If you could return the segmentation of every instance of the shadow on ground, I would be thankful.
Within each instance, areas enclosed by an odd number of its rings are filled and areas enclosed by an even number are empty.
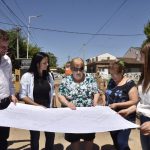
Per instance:
[[[84,147],[84,143],[82,141],[80,144],[80,150],[85,150]],[[99,146],[96,144],[94,144],[93,150],[100,150]],[[67,150],[71,150],[71,146],[70,145],[65,149]]]
[[[114,146],[109,144],[105,144],[107,145],[103,145],[101,148],[101,150],[116,150]]]
[[[8,141],[8,146],[9,146],[15,143],[24,142],[30,142],[30,140],[15,140],[11,141]],[[12,148],[7,150],[20,150],[25,148],[31,144],[28,144],[30,143],[26,144],[20,147],[14,149]]]
[[[29,143],[27,144],[26,144],[20,147],[14,149],[12,148],[7,150],[30,150],[32,149],[26,147],[29,147],[30,143]],[[54,150],[64,150],[64,146],[61,144],[55,144],[54,146]],[[30,142],[30,140],[18,140],[14,141],[9,141],[8,147],[9,146],[15,143],[20,142]],[[41,149],[44,150],[44,149],[45,148]]]
[[[13,149],[13,148],[7,150],[30,150],[30,148],[28,148],[30,144],[30,140],[16,140],[14,141],[10,141],[8,142],[8,146],[9,146],[15,143],[22,142],[29,142],[29,143],[17,148]],[[97,144],[94,144],[93,150],[112,150],[116,150],[113,145],[107,144],[102,146],[101,149],[100,148]],[[64,150],[64,146],[61,144],[59,143],[54,145],[54,150]],[[84,150],[84,144],[82,141],[80,144],[80,150]],[[71,150],[71,146],[70,145],[65,149],[67,150]],[[45,148],[41,149],[44,150],[44,149]]]

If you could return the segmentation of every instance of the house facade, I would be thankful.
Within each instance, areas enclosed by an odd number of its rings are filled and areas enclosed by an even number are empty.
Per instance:
[[[129,49],[125,54],[123,57],[116,57],[108,53],[103,54],[92,58],[90,58],[86,60],[87,64],[87,72],[92,73],[97,73],[99,72],[102,76],[107,77],[109,74],[108,68],[110,64],[118,60],[120,60],[124,61],[126,68],[125,73],[126,71],[127,76],[133,76],[137,75],[139,77],[136,77],[138,81],[141,73],[141,69],[143,66],[143,64],[141,60],[140,49],[141,48],[132,48],[134,47],[130,48]],[[130,75],[133,74],[135,75]]]
[[[100,55],[86,60],[87,64],[87,72],[92,73],[100,72],[104,74],[108,74],[108,67],[110,63],[116,61],[117,58],[114,56],[108,53],[106,53],[101,55]]]

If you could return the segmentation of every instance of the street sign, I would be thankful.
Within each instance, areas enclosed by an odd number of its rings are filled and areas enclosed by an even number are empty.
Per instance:
[[[29,67],[31,63],[31,59],[22,59],[21,62],[21,66],[28,66]]]

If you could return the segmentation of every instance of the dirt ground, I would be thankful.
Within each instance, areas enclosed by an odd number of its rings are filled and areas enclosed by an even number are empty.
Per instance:
[[[9,146],[8,150],[30,150],[30,142],[29,131],[25,130],[18,129],[12,128],[11,129],[10,136],[8,140],[9,142]],[[115,150],[112,145],[112,141],[110,136],[108,131],[107,133],[97,133],[94,142],[94,150]],[[131,150],[141,150],[140,139],[139,134],[139,130],[137,129],[133,129],[132,131],[129,139],[129,143]],[[55,138],[55,143],[54,150],[68,150],[70,149],[69,144],[70,146],[69,142],[65,141],[64,138],[64,134],[62,133],[56,133]],[[45,138],[43,132],[41,132],[40,141],[40,150],[44,148]],[[81,149],[82,150],[83,150],[82,146]]]

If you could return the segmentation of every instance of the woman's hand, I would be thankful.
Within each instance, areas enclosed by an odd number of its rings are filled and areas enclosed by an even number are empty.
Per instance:
[[[114,104],[110,104],[109,107],[114,110],[118,109],[117,108],[117,103],[112,103]]]
[[[118,114],[119,114],[123,117],[127,117],[130,113],[129,113],[128,109],[123,109],[119,111]]]
[[[146,121],[148,122],[143,123],[140,128],[141,132],[145,135],[150,135],[150,121]]]
[[[130,114],[137,112],[136,111],[136,105],[133,105],[128,108],[124,109],[123,109],[118,112],[121,116],[126,117]]]
[[[68,102],[67,106],[71,109],[74,110],[76,110],[76,106],[71,102]]]

